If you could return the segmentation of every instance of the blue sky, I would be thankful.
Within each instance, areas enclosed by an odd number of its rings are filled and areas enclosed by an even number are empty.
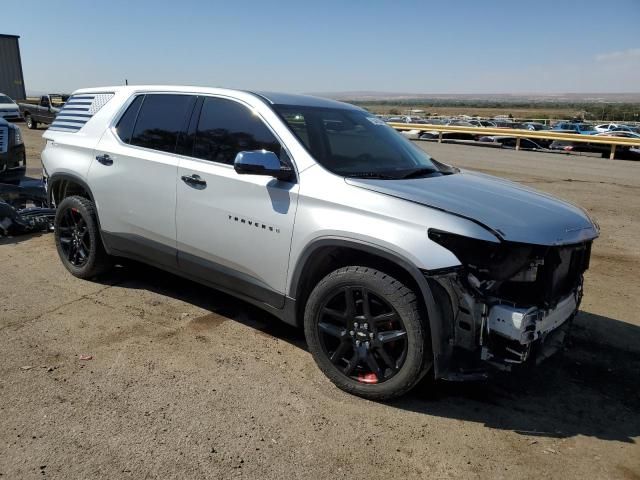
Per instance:
[[[172,83],[300,92],[375,91],[423,93],[540,93],[563,92],[640,92],[640,0],[617,0],[611,9],[602,0],[470,1],[463,0],[432,2],[425,1],[303,0],[289,1],[111,0],[107,1],[33,0],[3,2],[0,33],[19,34],[27,91],[71,91],[79,87],[129,83]]]

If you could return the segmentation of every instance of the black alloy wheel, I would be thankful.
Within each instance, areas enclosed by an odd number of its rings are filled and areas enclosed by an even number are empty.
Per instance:
[[[60,245],[65,257],[69,263],[75,267],[82,267],[87,263],[92,246],[91,240],[86,222],[76,207],[70,207],[65,209],[62,213],[58,227]]]
[[[64,266],[75,276],[81,278],[89,278],[104,272],[112,266],[114,260],[106,252],[101,239],[95,207],[92,201],[86,198],[78,196],[71,196],[63,199],[57,207],[54,228],[55,241],[59,256]]]
[[[373,400],[388,400],[401,396],[415,386],[430,369],[432,362],[431,344],[427,319],[415,292],[404,283],[379,270],[364,266],[346,266],[331,272],[316,285],[306,301],[304,321],[305,333],[310,352],[321,370],[336,386],[350,393]]]
[[[407,355],[407,333],[402,320],[395,309],[386,301],[366,287],[355,285],[338,287],[327,299],[320,311],[320,318],[317,324],[319,336],[323,350],[330,360],[345,376],[362,383],[379,383],[387,381],[395,375],[402,366]]]

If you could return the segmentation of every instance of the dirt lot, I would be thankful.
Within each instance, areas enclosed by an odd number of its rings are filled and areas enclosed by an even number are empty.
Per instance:
[[[527,376],[466,385],[424,382],[415,392],[394,404],[377,404],[352,397],[334,388],[314,365],[299,331],[283,326],[256,309],[217,292],[144,266],[125,266],[95,283],[72,278],[58,261],[51,234],[5,240],[0,245],[2,292],[0,307],[0,469],[1,478],[255,478],[259,479],[292,478],[640,478],[640,281],[640,163],[435,144],[421,144],[436,157],[447,162],[520,181],[583,205],[599,220],[603,234],[595,245],[582,311],[575,325],[572,348]],[[23,129],[28,147],[30,175],[39,176],[40,133]],[[83,361],[79,355],[93,355],[93,360]]]

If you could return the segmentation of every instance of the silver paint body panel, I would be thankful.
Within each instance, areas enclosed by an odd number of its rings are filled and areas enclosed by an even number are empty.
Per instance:
[[[431,178],[395,180],[346,179],[349,184],[407,200],[475,220],[497,232],[503,239],[508,241],[546,245],[559,245],[577,243],[595,238],[598,234],[596,227],[585,212],[580,208],[546,194],[506,180],[475,172],[462,170],[457,174]]]

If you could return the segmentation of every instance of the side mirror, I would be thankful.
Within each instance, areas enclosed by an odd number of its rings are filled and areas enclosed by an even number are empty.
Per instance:
[[[244,151],[238,153],[234,161],[234,169],[239,174],[247,174],[269,176],[273,177],[279,180],[290,180],[292,176],[292,172],[291,168],[282,165],[276,154],[270,151],[262,150],[257,150],[253,151]]]

